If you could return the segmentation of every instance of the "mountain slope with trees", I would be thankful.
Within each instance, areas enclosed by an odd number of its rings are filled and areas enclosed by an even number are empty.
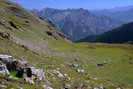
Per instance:
[[[89,36],[85,38],[80,40],[79,42],[97,42],[112,43],[132,43],[133,39],[133,22],[131,23],[122,25],[122,26],[112,30],[113,31],[110,31],[106,32],[101,35],[97,36],[90,36],[92,37]]]

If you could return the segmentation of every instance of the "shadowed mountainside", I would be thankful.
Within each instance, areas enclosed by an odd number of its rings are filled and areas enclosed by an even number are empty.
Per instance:
[[[120,27],[116,28],[117,29],[114,29],[111,31],[106,32],[101,35],[95,36],[89,36],[83,39],[79,40],[79,42],[97,42],[112,43],[132,43],[133,39],[133,23],[128,23],[130,24],[125,24]]]

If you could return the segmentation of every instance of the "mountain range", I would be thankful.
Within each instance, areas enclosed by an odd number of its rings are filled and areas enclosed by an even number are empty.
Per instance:
[[[59,30],[68,36],[69,36],[69,38],[73,41],[75,41],[90,35],[96,35],[101,34],[121,25],[122,23],[122,22],[111,18],[107,16],[101,16],[96,15],[85,9],[79,8],[81,9],[65,9],[65,10],[49,8],[46,8],[40,11],[36,10],[32,10],[32,12],[44,18],[46,18],[53,22]]]
[[[102,15],[107,16],[113,19],[121,21],[125,23],[133,22],[133,6],[124,6],[126,7],[122,6],[124,7],[118,7],[110,9],[98,10],[92,11],[92,13],[99,16],[99,15],[104,16]]]
[[[42,17],[42,18],[46,18],[52,22],[58,29],[58,30],[62,32],[69,37],[72,41],[76,41],[81,40],[85,38],[85,39],[89,37],[90,40],[94,40],[92,38],[96,37],[95,36],[95,35],[99,35],[112,30],[122,25],[123,24],[129,23],[133,21],[133,6],[128,6],[126,7],[118,7],[110,9],[98,10],[92,11],[91,9],[90,11],[85,9],[79,8],[81,9],[63,9],[65,10],[60,9],[46,8],[39,11],[40,10],[33,9],[32,12]]]

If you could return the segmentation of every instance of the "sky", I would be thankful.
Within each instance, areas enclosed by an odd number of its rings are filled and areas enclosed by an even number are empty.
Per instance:
[[[48,7],[51,8],[65,9],[66,8],[79,8],[92,9],[90,10],[94,9],[92,10],[99,9],[107,9],[117,7],[126,6],[130,6],[132,5],[133,7],[133,0],[10,0],[18,3],[25,8],[30,9],[40,9]]]

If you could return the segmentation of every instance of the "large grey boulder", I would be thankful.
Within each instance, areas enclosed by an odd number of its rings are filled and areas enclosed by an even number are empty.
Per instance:
[[[29,68],[25,68],[23,72],[23,77],[25,80],[27,82],[31,84],[34,84],[35,81],[45,81],[45,72],[42,71],[44,70],[33,68],[35,67],[31,67]]]
[[[0,63],[0,74],[7,75],[9,75],[10,74],[5,64],[1,62]]]
[[[0,55],[0,61],[4,63],[9,71],[15,71],[17,67],[16,66],[16,59],[13,59],[12,56],[6,55]]]
[[[6,55],[0,55],[0,61],[1,61],[5,63],[9,63],[13,62],[13,60],[12,56]]]

